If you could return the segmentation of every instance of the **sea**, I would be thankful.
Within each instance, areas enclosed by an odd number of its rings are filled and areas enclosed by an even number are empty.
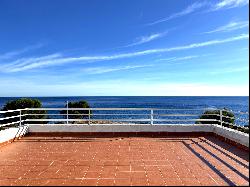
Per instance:
[[[249,111],[249,96],[76,96],[74,97],[28,97],[31,98],[35,98],[41,101],[44,108],[62,108],[66,106],[66,102],[72,102],[77,101],[84,100],[88,102],[91,108],[147,108],[170,109],[186,109],[189,113],[194,109],[206,109],[204,108],[213,109],[221,109],[225,108],[234,112],[238,113],[241,112],[245,113]],[[16,99],[20,97],[0,97],[0,109],[4,106],[6,102]],[[239,116],[239,114],[237,117],[243,118],[248,121],[248,115],[243,115]],[[131,116],[126,116],[127,118],[131,118]],[[240,123],[242,126],[242,122],[237,122]],[[172,112],[176,114],[176,111]]]

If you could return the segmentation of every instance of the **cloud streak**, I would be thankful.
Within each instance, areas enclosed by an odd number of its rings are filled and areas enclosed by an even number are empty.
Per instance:
[[[34,69],[34,68],[52,65],[55,65],[61,62],[53,61],[60,59],[58,58],[63,56],[62,55],[58,53],[57,53],[49,55],[40,57],[25,58],[19,59],[11,63],[2,65],[2,70],[6,70],[10,72],[15,72],[22,71],[30,69]],[[54,62],[54,64],[51,63]]]
[[[106,56],[91,56],[69,57],[58,57],[57,59],[56,55],[61,56],[58,54],[50,55],[53,57],[48,59],[49,56],[35,58],[33,62],[30,58],[26,59],[22,59],[21,61],[16,61],[10,64],[6,64],[0,71],[7,72],[16,72],[39,68],[50,66],[58,65],[77,62],[82,62],[89,63],[95,61],[103,61],[119,59],[135,57],[153,54],[169,52],[174,51],[178,51],[191,49],[222,44],[241,40],[245,40],[249,38],[249,34],[242,34],[240,35],[224,39],[212,40],[198,43],[194,43],[186,45],[179,46],[167,48],[153,49],[146,50],[128,53],[117,54]],[[44,60],[43,58],[48,58]]]
[[[100,74],[112,72],[126,70],[135,69],[147,67],[151,67],[155,65],[151,64],[149,65],[135,65],[133,66],[129,65],[125,66],[113,67],[100,67],[88,68],[82,69],[82,71],[88,74]]]
[[[25,81],[16,79],[11,82],[4,81],[0,78],[0,83],[5,89],[0,94],[2,96],[25,96],[29,95],[36,96],[63,96],[67,95],[70,96],[81,95],[84,89],[85,95],[90,95],[101,96],[105,95],[114,96],[171,96],[175,95],[176,96],[249,96],[249,84],[241,84],[237,85],[227,84],[216,84],[212,85],[208,83],[201,83],[195,82],[189,83],[167,82],[169,83],[159,82],[140,81],[116,80],[105,80],[78,82],[71,83],[65,84],[52,84],[48,85],[35,82]]]
[[[160,61],[165,61],[169,62],[174,61],[179,61],[188,60],[200,57],[197,55],[189,55],[191,56],[178,57],[164,58],[157,60]]]
[[[213,6],[212,10],[215,10],[213,11],[223,9],[228,9],[232,8],[241,7],[249,4],[249,0],[223,0]]]
[[[142,44],[147,43],[151,41],[155,40],[164,36],[168,33],[167,32],[163,32],[161,33],[157,33],[146,36],[144,36],[136,38],[136,41],[134,43],[124,46],[125,47],[129,47]]]
[[[168,21],[172,19],[184,16],[190,14],[203,7],[207,5],[207,3],[203,2],[196,2],[191,5],[187,7],[183,10],[179,12],[173,14],[165,18],[146,24],[146,26],[150,26],[160,23]]]
[[[188,15],[202,9],[202,8],[206,8],[207,10],[204,12],[209,12],[226,9],[241,7],[249,4],[249,0],[222,0],[217,3],[209,3],[205,1],[198,1],[190,5],[183,10],[179,12],[173,14],[169,16],[155,21],[144,25],[149,26],[150,26],[158,24],[164,22],[180,17]]]
[[[222,26],[210,31],[206,32],[203,33],[207,34],[222,32],[229,32],[231,31],[240,29],[249,27],[249,22],[247,21],[242,21],[238,22],[231,22],[227,24]]]
[[[35,49],[41,48],[43,45],[44,44],[38,44],[30,46],[29,46],[23,49],[17,50],[2,54],[0,54],[0,61],[3,60],[5,60],[10,59],[14,57],[22,54]]]
[[[243,67],[235,68],[228,68],[218,71],[213,71],[209,73],[211,74],[218,74],[231,73],[242,72],[249,71],[249,67],[247,66]]]

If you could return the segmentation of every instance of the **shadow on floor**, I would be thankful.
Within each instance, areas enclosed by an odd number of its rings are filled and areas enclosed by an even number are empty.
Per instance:
[[[240,158],[248,162],[249,162],[249,154],[240,154],[238,153],[242,151],[244,153],[246,152],[244,150],[234,149],[230,149],[227,144],[220,143],[220,145],[218,145],[217,141],[215,141],[212,139],[209,140],[205,138],[206,139],[199,138],[200,142],[206,143],[206,144],[223,154],[228,157],[232,160],[233,160],[244,167],[249,169],[249,166],[245,164],[236,158],[230,155],[226,152],[223,150],[226,150]],[[221,148],[219,148],[212,144],[215,144],[220,147]]]
[[[224,149],[241,158],[247,161],[248,163],[249,161],[249,151],[248,151],[241,149],[240,149],[233,145],[227,143],[220,140],[216,137],[210,136],[205,136],[206,141],[207,140],[209,140],[204,142],[208,143],[208,141],[213,142],[211,143],[215,144],[223,149]]]
[[[230,180],[222,173],[217,169],[208,161],[202,156],[191,147],[188,143],[184,142],[182,143],[197,157],[202,161],[210,168],[221,178],[229,185],[232,186],[236,186],[236,184]]]

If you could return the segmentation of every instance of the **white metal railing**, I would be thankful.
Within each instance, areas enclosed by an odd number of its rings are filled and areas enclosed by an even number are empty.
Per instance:
[[[44,121],[50,122],[52,121],[57,122],[55,121],[65,122],[65,120],[67,124],[70,122],[88,122],[89,125],[90,123],[94,121],[110,122],[148,122],[152,125],[156,122],[186,122],[191,121],[189,122],[202,121],[214,121],[216,122],[218,120],[206,119],[200,119],[196,118],[192,119],[158,119],[154,117],[156,116],[181,117],[194,116],[198,116],[200,115],[190,114],[183,114],[179,113],[171,114],[157,114],[153,111],[184,111],[189,110],[194,111],[198,109],[169,109],[147,108],[42,108],[36,109],[32,108],[34,109],[28,109],[29,111],[40,110],[48,110],[52,111],[57,110],[55,111],[61,110],[61,111],[65,110],[67,111],[66,115],[66,119],[50,119],[52,118],[46,119],[28,119],[27,121],[31,122]],[[88,111],[86,115],[86,113],[78,114],[70,114],[69,111],[76,111],[74,110],[83,111]],[[78,116],[76,115],[81,115],[87,118],[83,119],[69,119],[69,116]],[[90,113],[95,111],[112,111],[112,113],[94,113]],[[58,114],[52,113],[54,114],[48,114],[46,115],[57,116],[65,116],[65,114]],[[133,111],[133,113],[116,113],[119,111]],[[129,120],[128,118],[118,118],[116,117],[118,116],[129,116]],[[106,118],[100,118],[94,117],[93,119],[93,116],[101,116]],[[115,116],[116,118],[108,118],[106,117],[108,116]],[[136,113],[134,112],[139,112],[137,111],[143,111],[143,113]],[[139,116],[142,118],[134,118],[133,119],[134,115],[135,117]],[[31,115],[35,115],[37,114],[33,114]]]
[[[56,124],[65,123],[67,124],[74,123],[80,124],[83,123],[91,125],[97,123],[106,123],[110,124],[115,123],[121,123],[126,124],[130,123],[136,124],[140,123],[153,125],[156,124],[194,124],[198,122],[211,124],[211,123],[223,125],[223,124],[234,125],[234,124],[226,122],[225,119],[231,119],[238,120],[238,122],[244,122],[247,126],[249,123],[249,113],[240,111],[234,112],[235,117],[224,116],[223,113],[224,109],[213,109],[209,108],[195,109],[171,109],[149,108],[24,108],[26,109],[21,109],[4,111],[0,111],[0,116],[1,114],[4,116],[0,117],[0,128],[13,125],[19,126],[27,124],[48,123],[58,123]],[[212,116],[216,116],[218,119],[200,119],[200,115]],[[205,114],[203,113],[208,110],[219,110],[219,114]],[[235,114],[246,116],[242,118]],[[46,111],[48,113],[38,113],[42,111]],[[80,113],[71,113],[77,111]],[[66,111],[63,113],[59,111]]]

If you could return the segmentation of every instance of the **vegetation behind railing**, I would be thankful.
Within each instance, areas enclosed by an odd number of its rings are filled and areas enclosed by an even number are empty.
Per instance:
[[[62,110],[61,109],[60,114],[64,114],[63,116],[65,119],[69,118],[67,119],[80,119],[89,118],[90,114],[91,116],[91,111],[89,110]],[[90,108],[88,103],[85,101],[80,101],[78,102],[70,102],[65,105],[65,108]]]
[[[234,112],[223,109],[222,110],[216,109],[213,110],[209,109],[169,109],[147,108],[90,108],[87,102],[83,101],[77,102],[70,102],[65,106],[68,108],[42,108],[41,102],[37,100],[27,99],[19,99],[19,100],[8,102],[0,112],[1,115],[0,120],[0,130],[8,126],[9,127],[27,124],[43,124],[47,123],[52,124],[65,124],[74,123],[79,124],[83,123],[91,125],[92,124],[110,124],[119,123],[124,125],[133,123],[134,124],[177,124],[215,124],[241,131],[249,134],[248,118],[244,119],[247,124],[244,126],[240,126],[235,123],[236,119],[241,120],[236,118]],[[23,108],[21,109],[14,110],[17,108]],[[249,113],[243,113],[247,115]]]
[[[29,112],[26,110],[18,110],[20,111],[16,111],[4,113],[2,115],[3,118],[7,118],[3,120],[3,123],[13,123],[18,120],[19,120],[20,117],[22,117],[22,120],[31,119],[45,119],[46,117],[47,111],[45,110],[29,111]],[[37,99],[23,98],[21,98],[19,99],[7,102],[2,109],[2,111],[6,111],[13,110],[29,108],[42,108],[42,103]],[[36,115],[27,115],[29,114],[38,114]],[[13,126],[15,126],[14,123]],[[17,117],[12,117],[15,116]],[[28,121],[27,123],[29,123]],[[41,123],[40,121],[39,123]]]
[[[241,126],[235,124],[235,120],[236,118],[234,113],[230,111],[225,108],[222,110],[208,110],[203,113],[200,117],[200,119],[214,119],[218,125],[222,125],[222,126],[234,129],[242,132],[249,133],[249,125]],[[205,123],[210,124],[214,124],[214,121],[205,121],[207,122],[201,121],[196,121],[196,124],[203,124]]]

